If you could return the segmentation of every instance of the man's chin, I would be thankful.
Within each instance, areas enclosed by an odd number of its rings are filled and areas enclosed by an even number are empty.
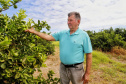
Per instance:
[[[69,28],[70,30],[74,30],[74,28]]]

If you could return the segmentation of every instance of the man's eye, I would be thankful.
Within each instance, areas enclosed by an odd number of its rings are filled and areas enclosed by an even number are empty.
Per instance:
[[[67,20],[71,22],[72,21],[74,20]]]

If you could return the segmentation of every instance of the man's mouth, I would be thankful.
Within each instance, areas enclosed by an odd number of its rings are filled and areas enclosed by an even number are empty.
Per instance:
[[[71,26],[69,23],[68,26]]]

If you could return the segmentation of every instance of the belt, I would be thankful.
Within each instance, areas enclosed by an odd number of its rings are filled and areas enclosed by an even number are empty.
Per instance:
[[[82,62],[80,63],[73,64],[69,65],[66,65],[62,63],[66,68],[72,67],[76,67],[74,66],[84,63]]]

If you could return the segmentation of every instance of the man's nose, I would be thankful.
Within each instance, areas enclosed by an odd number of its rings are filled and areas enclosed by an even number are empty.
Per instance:
[[[69,24],[70,24],[70,21],[66,22]]]

